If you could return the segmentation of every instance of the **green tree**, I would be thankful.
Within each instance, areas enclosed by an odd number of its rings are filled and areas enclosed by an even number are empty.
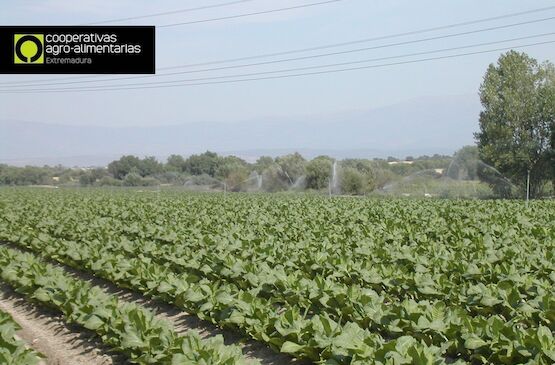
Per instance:
[[[154,175],[163,171],[163,165],[158,162],[153,156],[142,159],[131,155],[125,155],[118,160],[111,162],[108,166],[108,172],[112,174],[117,179],[124,179],[128,174],[132,173],[137,174],[143,177]]]
[[[343,167],[341,171],[340,178],[341,191],[346,194],[357,195],[365,194],[367,180],[364,174],[352,167]]]
[[[341,168],[345,168],[347,169],[345,173],[350,177],[346,180],[350,180],[353,181],[361,178],[362,188],[357,190],[350,192],[354,194],[359,194],[375,190],[378,186],[378,176],[380,169],[380,163],[364,159],[346,159],[341,162]],[[360,176],[355,179],[354,175],[358,175],[350,172],[349,168],[357,171]]]
[[[206,151],[205,153],[198,155],[193,155],[188,158],[185,162],[185,169],[189,174],[194,175],[199,175],[206,174],[214,178],[221,163],[221,159],[215,152]]]
[[[151,156],[145,158],[141,160],[138,167],[140,175],[143,177],[152,176],[162,172],[163,170],[163,165],[157,161],[155,157]]]
[[[117,179],[123,179],[127,175],[132,172],[138,173],[139,171],[140,160],[138,157],[130,155],[125,155],[118,160],[111,162],[108,166],[108,171]]]
[[[80,185],[84,187],[86,186],[90,186],[94,184],[96,180],[91,173],[85,173],[81,175],[79,179]]]
[[[478,166],[480,162],[479,151],[478,146],[465,146],[455,153],[452,161],[445,172],[448,177],[458,180],[474,180],[478,179]]]
[[[328,187],[331,176],[333,163],[333,159],[327,156],[318,156],[306,164],[306,184],[307,188],[319,190]]]
[[[140,175],[135,173],[130,173],[125,176],[123,183],[124,186],[136,187],[137,186],[142,186],[142,179]]]
[[[542,110],[542,114],[545,115],[549,124],[550,136],[550,150],[547,155],[548,165],[548,172],[550,175],[552,183],[552,194],[555,194],[555,71],[553,65],[547,63],[545,66],[546,82],[540,89],[540,95]]]
[[[219,180],[224,179],[228,189],[231,191],[241,191],[246,188],[249,177],[249,166],[247,162],[236,156],[227,156],[220,159],[220,162],[216,172],[216,176]]]
[[[277,165],[280,167],[280,172],[283,176],[282,177],[289,185],[293,185],[301,176],[305,175],[305,169],[306,161],[297,151],[295,153],[279,157],[276,160]]]
[[[244,167],[240,167],[233,170],[228,173],[225,179],[227,186],[230,191],[245,191],[249,177],[248,170]]]
[[[122,181],[109,176],[104,176],[98,181],[98,185],[101,186],[120,186],[122,185]]]
[[[230,174],[239,171],[246,174],[248,179],[248,163],[240,158],[235,156],[227,156],[220,159],[216,172],[216,177],[223,179],[227,178]]]
[[[264,170],[262,174],[262,187],[264,191],[271,192],[275,192],[287,190],[290,186],[289,180],[285,177],[281,168],[279,165],[275,164]]]
[[[260,174],[262,174],[265,170],[270,168],[271,166],[275,165],[275,162],[273,158],[269,156],[262,156],[257,159],[257,160],[253,167],[255,171],[256,171]]]
[[[525,191],[528,171],[530,174],[530,187],[531,197],[537,197],[543,184],[549,179],[553,179],[553,146],[552,141],[554,118],[553,106],[554,70],[553,65],[548,63],[540,64],[534,59],[523,53],[511,51],[501,56],[496,65],[489,66],[480,89],[480,96],[483,109],[480,115],[480,131],[476,135],[481,159],[498,170],[518,186],[521,191]]]
[[[165,166],[166,171],[177,172],[184,172],[186,167],[185,159],[180,155],[176,155],[174,154],[170,156],[169,156],[166,163],[166,168]]]

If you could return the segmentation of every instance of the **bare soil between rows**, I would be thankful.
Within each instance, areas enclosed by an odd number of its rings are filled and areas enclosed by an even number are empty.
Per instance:
[[[76,326],[65,324],[60,314],[49,309],[27,301],[20,295],[16,293],[6,284],[1,284],[0,289],[0,309],[11,315],[21,328],[17,334],[28,346],[41,353],[44,357],[42,364],[51,365],[121,365],[128,363],[120,356],[113,353],[91,332]]]
[[[74,277],[99,287],[108,293],[115,295],[122,301],[135,303],[155,312],[158,318],[168,321],[175,329],[177,333],[184,334],[190,330],[194,330],[203,338],[207,338],[222,334],[226,345],[238,344],[247,360],[259,361],[263,365],[306,365],[312,362],[297,360],[286,354],[275,352],[263,343],[246,338],[236,331],[222,329],[207,321],[203,321],[196,316],[183,311],[176,307],[154,299],[149,299],[141,294],[128,289],[123,289],[108,281],[83,271],[77,270],[53,260],[44,260],[47,262],[62,269]],[[20,251],[35,253],[8,242],[0,241],[1,244]],[[100,364],[121,364],[121,362],[114,363],[99,363]],[[73,364],[60,362],[59,365]],[[96,365],[97,363],[91,362],[92,365]]]

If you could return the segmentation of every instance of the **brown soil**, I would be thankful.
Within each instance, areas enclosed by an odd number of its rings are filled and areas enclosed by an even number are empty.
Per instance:
[[[94,338],[92,333],[85,330],[74,328],[70,325],[66,325],[58,314],[48,309],[30,303],[25,300],[6,285],[0,285],[0,309],[11,315],[21,328],[17,333],[18,337],[25,341],[29,346],[42,354],[45,358],[41,363],[47,365],[108,365],[125,364],[124,360],[116,355],[108,354],[108,350],[98,339]]]
[[[203,338],[207,338],[219,335],[223,336],[225,344],[229,345],[234,344],[240,345],[243,353],[247,360],[258,361],[263,365],[286,365],[290,364],[301,365],[309,364],[310,362],[299,361],[286,354],[277,353],[264,344],[256,341],[247,339],[236,331],[222,329],[209,322],[201,320],[196,316],[186,312],[174,306],[152,299],[147,298],[139,293],[130,290],[119,288],[112,283],[84,272],[70,268],[65,265],[55,262],[51,262],[52,264],[62,268],[67,272],[75,277],[88,282],[103,289],[105,291],[116,296],[123,301],[136,303],[156,313],[157,317],[167,321],[172,324],[177,333],[184,334],[191,330],[196,331]]]
[[[171,323],[179,334],[183,334],[190,330],[198,332],[202,338],[208,338],[217,335],[222,335],[226,344],[237,344],[241,346],[243,353],[247,360],[258,361],[263,365],[286,365],[290,364],[299,365],[305,365],[312,362],[297,360],[286,354],[278,353],[272,350],[263,343],[248,339],[235,331],[222,329],[209,322],[200,320],[199,318],[176,307],[159,301],[147,298],[141,294],[127,289],[123,289],[106,280],[94,276],[86,272],[80,270],[76,270],[68,266],[52,260],[45,260],[53,265],[61,268],[74,277],[88,282],[101,288],[108,293],[115,295],[122,301],[133,302],[155,312],[157,317]],[[6,242],[0,242],[0,244],[5,245],[18,250],[32,252],[21,248],[16,245]],[[61,364],[72,364],[74,363],[58,363]],[[85,362],[78,365],[89,364]]]

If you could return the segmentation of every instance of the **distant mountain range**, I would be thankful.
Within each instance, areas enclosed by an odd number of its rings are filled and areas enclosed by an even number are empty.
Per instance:
[[[366,158],[431,154],[450,154],[462,146],[473,143],[473,133],[478,129],[479,99],[473,96],[452,96],[448,97],[434,97],[417,99],[386,107],[371,110],[346,112],[323,116],[273,119],[227,123],[219,122],[191,122],[182,124],[145,127],[122,127],[76,126],[8,120],[0,121],[0,162],[15,165],[27,165],[60,164],[68,166],[102,166],[124,154],[149,155],[164,158],[171,154],[187,155],[209,150],[224,154],[234,154],[252,161],[261,155],[275,156],[297,151],[310,158],[323,153],[337,158],[362,157]]]

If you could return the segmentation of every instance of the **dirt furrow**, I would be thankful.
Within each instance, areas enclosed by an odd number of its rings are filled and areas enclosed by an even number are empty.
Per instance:
[[[107,292],[117,296],[121,301],[133,302],[155,312],[157,317],[171,323],[174,327],[177,333],[183,334],[190,330],[198,332],[202,338],[208,338],[217,335],[222,335],[226,344],[237,344],[241,346],[243,353],[248,360],[256,360],[265,365],[309,364],[294,359],[286,354],[277,353],[265,345],[255,341],[246,339],[237,332],[220,328],[209,322],[201,320],[194,315],[183,311],[177,307],[155,300],[147,298],[139,293],[129,290],[120,288],[105,280],[74,269],[59,263],[52,263],[62,268],[75,277],[88,282],[101,288]]]
[[[248,360],[253,360],[258,361],[263,365],[286,365],[290,364],[299,365],[303,365],[310,364],[310,362],[297,360],[286,354],[277,353],[264,344],[253,340],[247,339],[236,331],[222,329],[207,321],[200,320],[197,316],[183,311],[176,307],[157,300],[147,298],[141,294],[127,289],[123,289],[108,281],[90,274],[84,271],[78,270],[53,260],[44,259],[46,262],[63,269],[69,274],[81,280],[86,281],[93,285],[100,287],[108,293],[115,295],[122,301],[133,302],[142,306],[155,312],[158,318],[169,321],[174,327],[179,334],[183,334],[190,330],[198,332],[203,339],[217,335],[222,335],[226,344],[237,344],[241,346],[243,353]],[[34,253],[9,242],[0,241],[0,243],[14,249]]]
[[[50,310],[28,302],[6,285],[0,285],[0,309],[11,315],[21,328],[16,334],[31,347],[45,356],[43,364],[50,365],[116,365],[126,364],[125,360],[116,355],[107,353],[110,352],[91,332],[65,324],[59,314]]]

